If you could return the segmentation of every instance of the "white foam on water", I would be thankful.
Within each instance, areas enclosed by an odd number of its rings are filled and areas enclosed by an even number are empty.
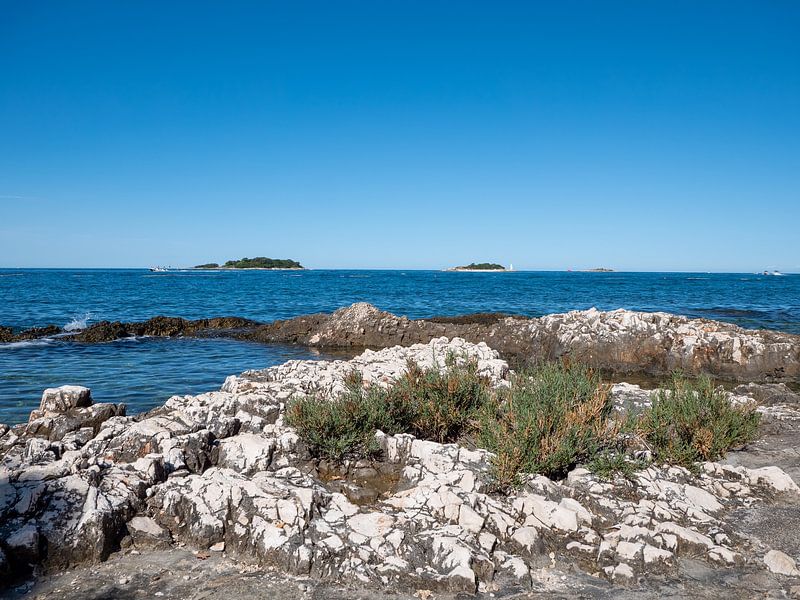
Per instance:
[[[146,335],[137,336],[130,336],[122,337],[111,341],[113,342],[138,342],[152,337],[154,336]]]
[[[86,313],[82,316],[76,316],[63,327],[64,332],[69,332],[80,331],[86,328],[89,320],[93,315],[90,313]]]
[[[27,340],[15,342],[4,343],[0,343],[0,349],[14,349],[30,347],[40,347],[47,346],[51,345],[51,338],[41,338],[43,339]]]

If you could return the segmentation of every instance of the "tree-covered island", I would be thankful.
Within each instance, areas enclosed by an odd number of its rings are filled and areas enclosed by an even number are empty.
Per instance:
[[[493,263],[485,263],[470,263],[469,265],[461,266],[454,267],[447,270],[456,271],[504,271],[507,269],[505,267],[499,264]]]
[[[217,263],[208,263],[195,266],[194,269],[305,269],[298,261],[287,259],[274,259],[265,257],[245,258],[238,260],[230,260],[221,265]]]

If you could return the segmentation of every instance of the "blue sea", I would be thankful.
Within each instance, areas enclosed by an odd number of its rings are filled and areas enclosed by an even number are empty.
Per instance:
[[[332,310],[359,301],[368,301],[379,308],[414,318],[496,311],[534,316],[585,308],[663,311],[730,322],[749,328],[767,328],[800,334],[800,275],[768,276],[753,274],[536,272],[476,273],[425,271],[310,270],[306,271],[173,271],[157,274],[144,270],[16,270],[0,269],[0,324],[18,329],[51,324],[79,328],[100,320],[136,321],[160,315],[200,318],[216,316],[238,316],[267,321]],[[140,338],[92,346],[53,339],[0,345],[0,422],[15,423],[25,421],[31,409],[37,407],[43,388],[67,384],[90,386],[96,401],[125,402],[130,414],[157,406],[174,394],[188,394],[219,388],[227,375],[278,364],[287,360],[328,358],[332,355],[300,347],[220,340]]]

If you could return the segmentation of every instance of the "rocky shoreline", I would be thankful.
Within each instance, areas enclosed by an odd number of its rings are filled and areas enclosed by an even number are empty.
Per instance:
[[[494,493],[488,480],[490,453],[476,448],[377,433],[382,458],[334,467],[314,461],[295,431],[283,422],[287,400],[309,392],[331,398],[343,389],[349,373],[357,369],[367,385],[386,386],[404,372],[410,360],[428,368],[445,364],[447,355],[474,360],[492,386],[507,386],[510,367],[494,347],[457,338],[438,337],[419,344],[368,350],[348,361],[297,361],[228,378],[220,391],[170,398],[163,406],[143,415],[126,416],[124,405],[92,403],[90,391],[73,385],[45,391],[40,407],[24,425],[0,428],[0,578],[16,596],[107,598],[136,596],[139,590],[171,597],[213,597],[222,577],[228,590],[265,598],[379,597],[388,589],[405,598],[446,598],[458,594],[511,597],[719,597],[792,597],[800,594],[800,542],[794,533],[800,526],[800,397],[784,385],[749,383],[732,390],[731,402],[756,399],[763,417],[760,440],[719,462],[702,464],[698,472],[652,464],[630,476],[605,480],[578,466],[561,481],[530,475],[520,489],[507,494]],[[491,316],[474,323],[411,321],[382,313],[364,304],[334,314],[255,327],[262,335],[287,336],[291,331],[310,344],[358,344],[441,327],[518,327],[543,321]],[[748,332],[736,347],[743,355],[738,373],[759,372],[768,344],[789,343],[780,333]],[[611,389],[617,410],[648,403],[652,392],[620,383]],[[604,331],[614,331],[614,323],[641,320],[637,313],[615,312],[603,317]],[[657,316],[644,323],[697,327],[680,318]],[[590,322],[591,312],[558,316],[557,323]],[[241,325],[241,321],[208,320],[201,327],[212,330]],[[159,321],[158,331],[187,331],[185,322]],[[706,335],[731,335],[737,329],[721,325]],[[266,581],[261,591],[252,586],[255,575]],[[598,324],[581,335],[600,337]],[[761,354],[748,353],[758,340]]]
[[[680,369],[690,374],[708,373],[719,379],[744,382],[800,382],[800,336],[768,330],[750,330],[712,320],[695,319],[664,313],[650,313],[619,310],[604,312],[593,309],[531,318],[493,313],[414,320],[392,314],[365,303],[358,303],[329,314],[319,313],[266,324],[236,316],[196,320],[159,316],[147,321],[131,323],[100,321],[79,332],[66,332],[53,325],[15,333],[9,328],[0,328],[0,342],[14,342],[56,335],[79,343],[101,343],[132,336],[226,337],[265,343],[290,343],[332,349],[373,349],[427,342],[440,337],[458,337],[473,343],[485,342],[513,364],[568,358],[614,374],[641,373],[658,376]]]

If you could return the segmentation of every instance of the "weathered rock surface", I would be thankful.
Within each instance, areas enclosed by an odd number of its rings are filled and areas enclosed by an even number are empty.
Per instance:
[[[345,349],[381,348],[427,342],[438,337],[459,337],[473,343],[486,342],[508,360],[525,362],[569,358],[609,372],[664,375],[678,368],[688,373],[708,373],[727,380],[753,382],[800,381],[800,336],[765,330],[749,330],[725,323],[661,313],[649,313],[620,310],[603,312],[593,309],[533,318],[495,314],[482,314],[415,320],[385,312],[365,303],[358,303],[329,314],[315,314],[267,324],[234,317],[194,320],[158,316],[142,323],[99,322],[80,332],[72,333],[69,339],[87,343],[103,342],[131,336],[222,336],[268,343],[276,342]],[[10,335],[6,330],[0,331],[0,341],[10,341],[53,334],[46,328]]]
[[[623,310],[604,312],[593,309],[529,319],[510,316],[493,322],[481,314],[471,323],[464,317],[451,319],[411,320],[381,311],[371,305],[360,303],[341,309],[330,315],[313,315],[267,325],[247,334],[247,338],[265,341],[286,341],[320,346],[385,347],[397,344],[425,343],[438,336],[459,337],[475,343],[484,341],[507,358],[527,360],[547,360],[567,357],[612,372],[639,372],[663,374],[679,369],[692,373],[709,373],[725,379],[752,381],[783,380],[800,380],[800,337],[777,332],[747,330],[728,324],[661,313],[646,313]]]
[[[15,342],[30,340],[56,335],[62,332],[61,328],[55,325],[49,325],[42,327],[35,327],[16,333],[9,327],[0,326],[0,343]]]
[[[69,385],[56,388],[51,388],[44,390],[38,413],[39,416],[43,416],[48,413],[52,412],[57,413],[65,412],[71,409],[90,406],[92,403],[90,390],[86,387]]]
[[[482,373],[495,385],[506,384],[508,365],[487,345],[439,338],[425,344],[368,351],[350,361],[291,361],[281,366],[228,378],[220,391],[170,398],[164,406],[139,417],[126,417],[118,407],[107,412],[86,403],[84,392],[66,389],[46,392],[45,415],[12,429],[0,429],[0,557],[16,575],[38,564],[50,571],[156,549],[192,548],[203,556],[221,554],[261,573],[267,569],[348,586],[434,591],[438,594],[512,592],[622,596],[620,589],[656,590],[672,581],[687,595],[751,593],[754,580],[763,589],[787,594],[798,581],[788,565],[799,556],[789,539],[772,541],[741,526],[747,515],[775,507],[795,507],[780,527],[800,526],[800,491],[791,476],[775,465],[751,467],[731,462],[704,464],[698,476],[682,468],[653,466],[627,479],[602,480],[584,469],[574,469],[563,482],[530,476],[522,489],[506,497],[490,493],[489,452],[416,439],[411,436],[377,434],[385,459],[380,463],[358,463],[333,482],[313,461],[294,431],[283,423],[284,402],[298,393],[336,394],[353,368],[362,371],[366,385],[387,385],[405,370],[409,358],[427,366],[444,365],[447,354],[475,358]],[[618,405],[647,401],[648,393],[633,386],[617,386],[613,393]],[[80,421],[65,434],[56,426],[31,426],[43,419],[68,419]],[[765,419],[798,423],[765,409]],[[120,589],[139,581],[132,575]]]

